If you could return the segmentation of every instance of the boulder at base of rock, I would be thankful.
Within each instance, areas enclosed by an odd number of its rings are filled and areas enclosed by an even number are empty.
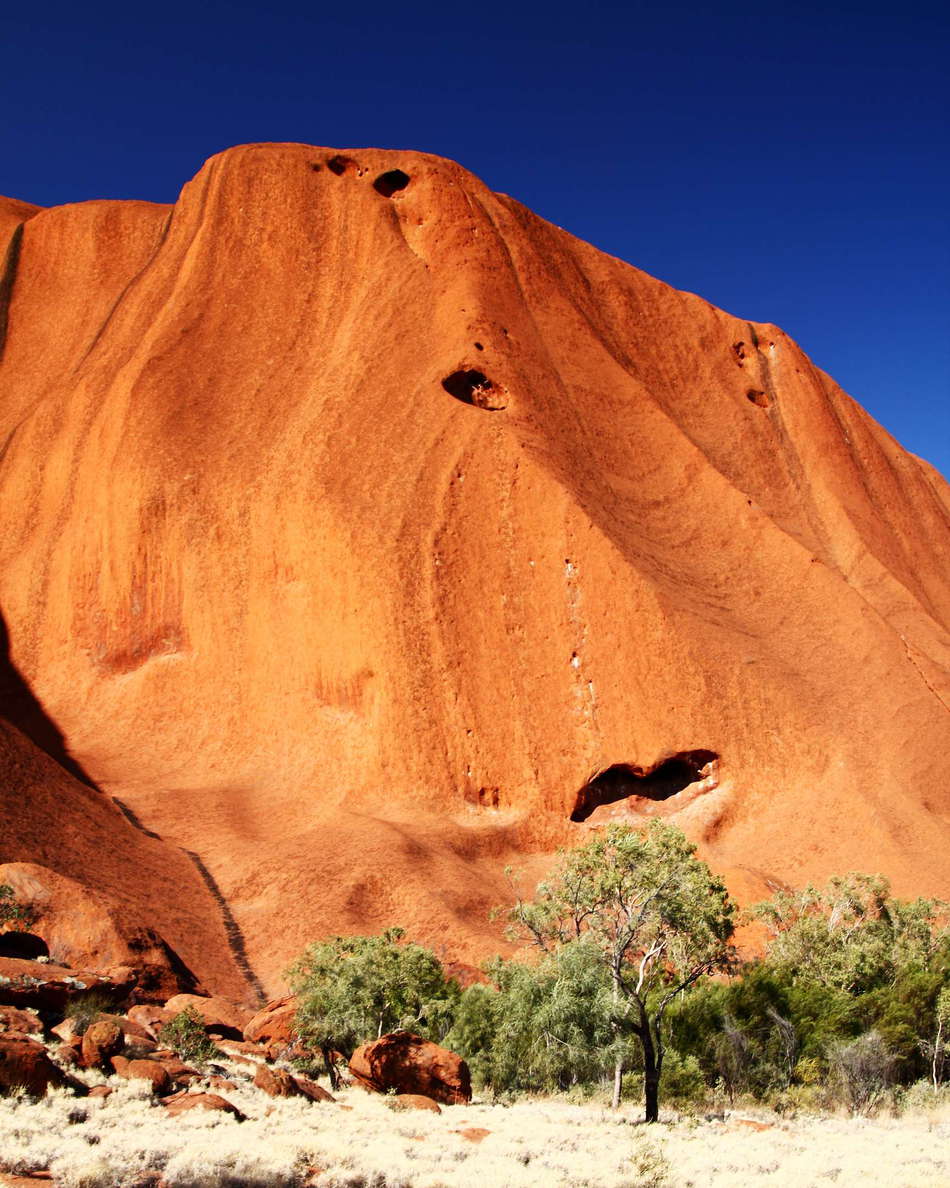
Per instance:
[[[201,1075],[197,1070],[187,1065],[172,1051],[165,1049],[158,1049],[150,1057],[160,1063],[166,1070],[172,1081],[180,1085],[189,1085],[194,1081],[200,1079]]]
[[[78,1036],[60,1043],[55,1048],[55,1054],[59,1064],[73,1068],[81,1067],[82,1060],[82,1039]]]
[[[50,1086],[57,1087],[67,1084],[67,1079],[63,1073],[50,1059],[43,1045],[24,1036],[14,1035],[0,1035],[0,1094],[5,1096],[21,1088],[33,1097],[43,1097]]]
[[[118,1023],[110,1019],[104,1019],[91,1024],[82,1036],[82,1062],[85,1067],[107,1069],[111,1066],[111,1058],[119,1054],[124,1046],[124,1035]]]
[[[43,1026],[37,1014],[32,1010],[0,1005],[0,1032],[12,1032],[27,1035],[43,1032]]]
[[[360,1047],[354,1054],[349,1066],[351,1074],[364,1087],[380,1092],[394,1090],[399,1093],[424,1095],[444,1104],[468,1103],[471,1098],[470,1072],[464,1060],[456,1054],[409,1032],[395,1032]]]
[[[171,1092],[173,1085],[172,1080],[166,1068],[158,1061],[147,1059],[134,1059],[129,1061],[123,1075],[128,1079],[138,1079],[148,1081],[154,1094],[162,1096]]]
[[[396,1109],[410,1109],[441,1113],[441,1108],[432,1098],[419,1094],[397,1094],[392,1100]]]
[[[285,1097],[302,1096],[303,1092],[292,1077],[286,1070],[278,1068],[272,1068],[264,1063],[258,1067],[253,1080],[253,1084],[267,1094],[277,1097]]]
[[[320,1102],[335,1103],[336,1099],[326,1090],[309,1078],[303,1075],[296,1075],[294,1079],[302,1094],[306,1097],[315,1102]]]
[[[251,1018],[244,1029],[244,1039],[250,1042],[266,1044],[271,1043],[291,1044],[296,1038],[295,1020],[297,1001],[295,996],[288,996],[267,1003],[265,1007]]]
[[[193,1109],[201,1109],[228,1113],[239,1121],[245,1121],[245,1115],[229,1102],[217,1094],[205,1093],[184,1093],[165,1100],[163,1104],[170,1114],[174,1116]]]
[[[144,1029],[150,1037],[157,1040],[162,1026],[170,1021],[175,1016],[162,1007],[152,1004],[138,1004],[130,1008],[127,1013],[127,1018],[131,1021],[136,1023]]]
[[[240,1041],[244,1039],[244,1027],[250,1017],[250,1012],[226,999],[219,997],[206,997],[189,994],[179,994],[165,1002],[165,1010],[175,1015],[190,1007],[195,1010],[204,1022],[206,1031],[223,1037]]]

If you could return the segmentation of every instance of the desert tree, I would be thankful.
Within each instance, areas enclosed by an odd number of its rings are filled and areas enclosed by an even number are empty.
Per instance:
[[[696,855],[696,849],[680,830],[664,822],[653,821],[643,830],[613,824],[583,847],[563,853],[552,877],[538,887],[533,901],[518,900],[508,914],[513,936],[521,935],[549,955],[568,945],[582,944],[595,952],[607,975],[611,1001],[610,1020],[615,1049],[613,1105],[619,1105],[624,1067],[623,1038],[633,1035],[642,1050],[646,1122],[657,1122],[664,1053],[664,1016],[670,1004],[704,976],[731,968],[735,957],[731,943],[734,910],[724,885]]]
[[[294,1027],[303,1045],[322,1055],[332,1085],[336,1086],[335,1052],[349,1060],[358,1045],[397,1029],[409,1029],[425,1037],[441,1041],[450,1026],[459,991],[458,984],[446,977],[439,959],[429,950],[413,943],[401,944],[403,929],[391,928],[379,935],[339,937],[309,945],[288,972],[288,979],[298,1001]]]

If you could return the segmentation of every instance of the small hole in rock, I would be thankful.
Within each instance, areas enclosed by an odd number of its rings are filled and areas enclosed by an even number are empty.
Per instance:
[[[627,799],[659,802],[667,800],[694,784],[707,784],[707,791],[718,785],[718,757],[716,752],[702,749],[677,753],[659,763],[651,769],[623,763],[613,765],[598,774],[579,789],[570,819],[576,822],[584,821],[599,807]]]
[[[475,341],[474,345],[477,350],[482,351],[484,350],[483,344],[480,342]]]
[[[316,162],[312,162],[310,165],[311,170],[315,172],[320,172],[322,169],[322,165]]]
[[[769,403],[769,399],[767,395],[764,391],[753,389],[749,389],[746,394],[748,400],[759,407],[768,407]]]
[[[407,187],[411,179],[403,170],[395,169],[383,173],[376,178],[373,184],[375,190],[383,196],[388,198]]]
[[[442,382],[443,388],[456,399],[465,404],[492,411],[501,410],[507,406],[507,394],[501,389],[497,388],[485,374],[475,369],[461,369],[446,377]]]
[[[356,162],[351,158],[341,155],[337,155],[329,159],[326,163],[331,172],[340,177],[347,172],[356,169]]]

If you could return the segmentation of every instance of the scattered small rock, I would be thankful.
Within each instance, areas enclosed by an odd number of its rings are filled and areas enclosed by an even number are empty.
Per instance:
[[[397,1094],[392,1099],[395,1109],[410,1109],[428,1111],[438,1113],[442,1112],[440,1107],[432,1098],[419,1094]]]
[[[163,1104],[171,1116],[175,1116],[193,1109],[200,1109],[227,1113],[239,1121],[246,1121],[246,1116],[231,1103],[217,1094],[209,1093],[186,1093],[165,1099]]]

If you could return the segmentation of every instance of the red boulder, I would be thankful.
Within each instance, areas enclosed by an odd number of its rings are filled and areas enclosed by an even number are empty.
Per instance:
[[[471,1098],[470,1072],[464,1060],[456,1054],[409,1032],[394,1032],[362,1046],[356,1051],[349,1065],[351,1074],[364,1087],[380,1092],[394,1091],[400,1094],[422,1095],[446,1104],[468,1103]]]
[[[0,1036],[0,1095],[4,1096],[18,1089],[24,1089],[31,1097],[43,1097],[50,1086],[57,1087],[66,1083],[66,1077],[50,1059],[43,1045],[24,1036],[4,1034]]]

